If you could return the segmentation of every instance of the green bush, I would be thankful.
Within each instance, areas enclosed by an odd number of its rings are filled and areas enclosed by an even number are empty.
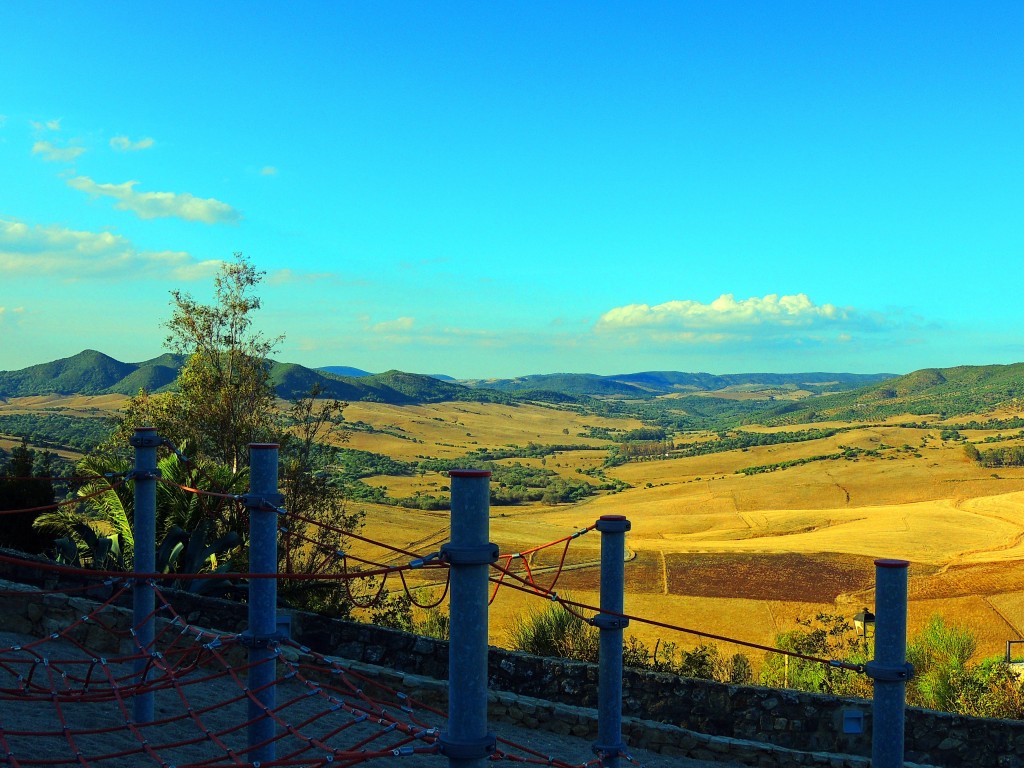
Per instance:
[[[565,658],[594,662],[598,661],[599,630],[577,615],[568,611],[559,604],[551,603],[541,610],[531,609],[526,615],[514,618],[509,630],[509,643],[513,649],[541,656]]]

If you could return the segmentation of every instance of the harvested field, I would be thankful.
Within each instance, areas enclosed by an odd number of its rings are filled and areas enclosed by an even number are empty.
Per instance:
[[[874,561],[868,557],[826,553],[818,554],[692,554],[674,553],[666,556],[670,594],[704,597],[719,597],[770,600],[784,597],[788,600],[813,603],[833,603],[841,594],[872,587],[874,579]]]

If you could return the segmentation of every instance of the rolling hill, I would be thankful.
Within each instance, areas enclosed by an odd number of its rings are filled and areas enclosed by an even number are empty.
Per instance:
[[[1006,365],[965,366],[923,369],[850,391],[826,394],[816,398],[786,404],[762,413],[757,420],[766,424],[807,422],[827,420],[864,421],[880,420],[899,415],[935,415],[946,417],[983,413],[1024,397],[1024,362]]]
[[[713,418],[718,411],[743,414],[743,420],[769,424],[814,422],[824,420],[868,421],[906,414],[951,416],[982,412],[1024,396],[1024,363],[923,369],[903,376],[822,372],[790,374],[751,373],[722,375],[668,371],[653,371],[606,376],[569,373],[530,375],[517,378],[457,381],[437,375],[423,375],[393,370],[375,374],[343,366],[315,369],[292,363],[271,361],[270,373],[277,395],[288,400],[307,393],[318,384],[324,396],[352,402],[364,401],[399,405],[453,401],[581,403],[605,401],[632,401],[642,410],[668,396],[680,398],[673,407],[696,416]],[[14,371],[0,371],[0,398],[46,395],[136,394],[140,389],[158,393],[172,388],[184,358],[169,353],[137,363],[122,362],[95,350],[84,350],[76,355]],[[749,404],[736,399],[737,395],[754,398]],[[340,375],[331,371],[355,371],[357,375]]]
[[[152,392],[165,391],[173,387],[184,358],[169,354],[138,363],[124,363],[95,350],[84,350],[76,355],[14,371],[0,371],[0,399],[56,394],[63,395],[137,394],[142,389]],[[289,400],[307,393],[318,383],[324,396],[350,401],[365,401],[398,404],[427,403],[449,401],[510,402],[512,398],[506,394],[486,389],[474,389],[431,376],[393,371],[372,375],[363,372],[357,376],[344,376],[295,364],[271,361],[270,374],[277,396]]]

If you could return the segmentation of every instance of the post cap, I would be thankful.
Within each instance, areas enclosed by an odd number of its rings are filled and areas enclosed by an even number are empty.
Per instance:
[[[606,532],[613,533],[630,531],[631,527],[630,521],[624,515],[603,515],[595,524],[596,529],[600,532]]]
[[[898,559],[877,559],[873,562],[877,567],[884,568],[906,568],[910,565],[909,561]]]
[[[449,471],[449,477],[470,478],[489,478],[492,474],[490,470],[470,469],[454,469]]]

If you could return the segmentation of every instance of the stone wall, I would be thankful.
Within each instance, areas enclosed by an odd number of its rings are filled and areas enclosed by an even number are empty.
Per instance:
[[[734,686],[658,673],[627,669],[623,680],[623,709],[631,744],[706,759],[724,759],[722,744],[729,745],[728,760],[756,766],[812,765],[863,766],[870,751],[871,702],[751,686]],[[489,687],[496,692],[491,707],[504,707],[504,719],[541,718],[548,728],[586,728],[576,709],[592,710],[597,704],[597,670],[594,664],[529,656],[492,647],[489,657]],[[356,662],[386,667],[404,680],[419,679],[446,680],[448,669],[448,643],[365,624],[340,621],[301,612],[282,612],[290,618],[292,638],[310,650]],[[972,718],[908,708],[906,723],[906,757],[911,762],[952,767],[1024,768],[1024,722]],[[49,633],[85,612],[84,598],[39,594],[35,597],[0,589],[0,609],[10,630]],[[247,626],[247,606],[238,603],[169,591],[165,593],[188,623],[227,633],[239,632]],[[863,720],[863,734],[845,734],[843,724],[859,715]],[[531,702],[525,711],[519,704],[493,704],[506,694]],[[748,748],[759,757],[740,758],[741,751]]]

